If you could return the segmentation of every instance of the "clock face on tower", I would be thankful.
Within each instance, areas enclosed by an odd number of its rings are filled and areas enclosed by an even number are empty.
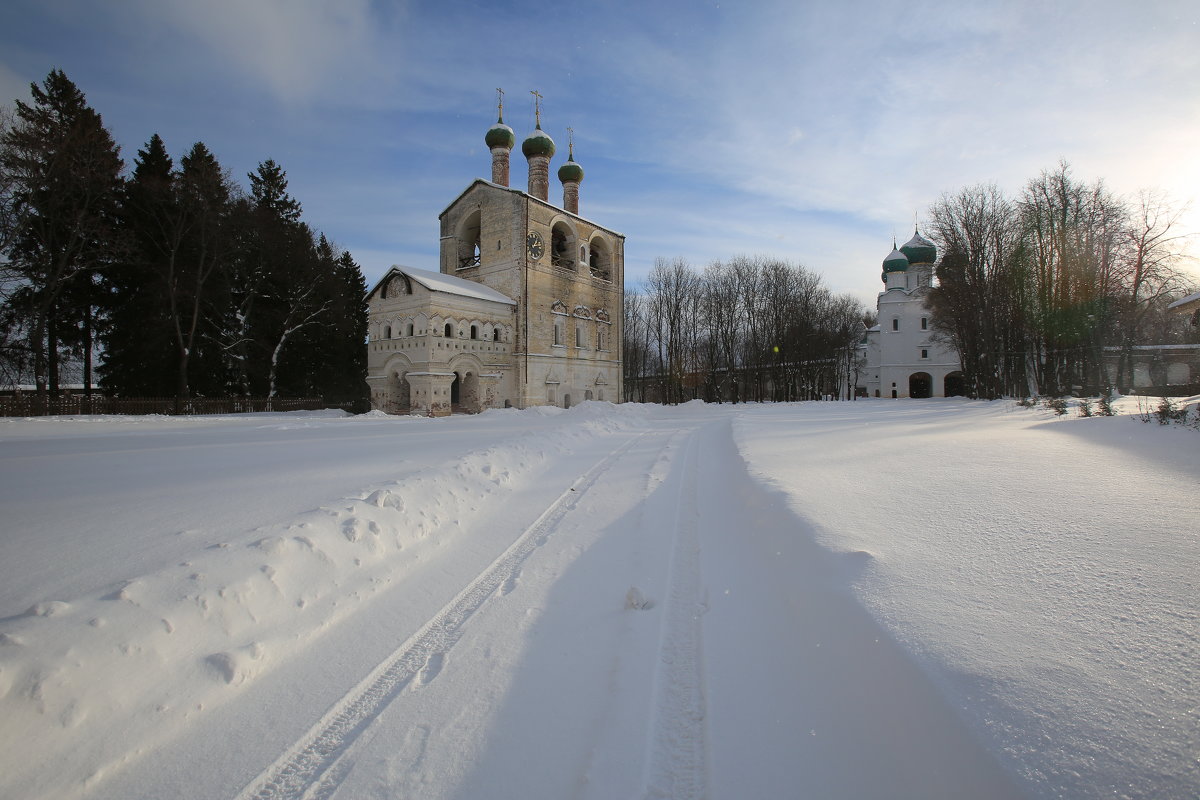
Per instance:
[[[544,253],[544,243],[540,233],[535,231],[528,234],[527,239],[527,248],[530,258],[536,261],[540,259]]]

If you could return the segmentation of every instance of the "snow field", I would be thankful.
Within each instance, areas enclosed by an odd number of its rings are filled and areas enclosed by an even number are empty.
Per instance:
[[[869,402],[858,410],[830,404],[740,415],[734,427],[755,478],[779,491],[821,545],[850,559],[864,552],[854,592],[918,660],[983,739],[1036,797],[1193,797],[1200,788],[1198,705],[1200,698],[1200,614],[1196,578],[1200,564],[1200,529],[1195,521],[1200,452],[1195,431],[1141,424],[1126,418],[1080,419],[992,404],[951,401],[936,404]]]
[[[892,798],[1193,797],[1198,787],[1197,575],[1200,549],[1194,522],[1200,458],[1194,431],[964,401],[660,407],[595,403],[436,420],[296,414],[180,420],[87,419],[0,424],[0,734],[0,796],[117,798],[178,796],[259,798],[818,797]]]

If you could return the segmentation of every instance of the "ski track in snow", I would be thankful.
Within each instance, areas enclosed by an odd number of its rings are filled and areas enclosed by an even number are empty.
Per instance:
[[[613,450],[563,492],[508,549],[414,635],[390,655],[274,763],[239,794],[237,800],[314,800],[331,797],[353,766],[353,751],[363,732],[410,686],[422,686],[437,678],[448,655],[477,611],[492,597],[506,595],[516,583],[524,561],[553,535],[559,524],[587,492],[644,434],[638,434]]]
[[[706,609],[702,594],[697,510],[699,441],[703,429],[686,431],[686,449],[680,458],[679,485],[674,500],[674,533],[655,687],[654,719],[647,760],[645,797],[649,800],[698,800],[707,796],[707,770],[706,701],[703,669],[701,618]]]

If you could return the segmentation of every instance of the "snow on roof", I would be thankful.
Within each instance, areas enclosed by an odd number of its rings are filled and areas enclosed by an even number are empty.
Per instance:
[[[1168,310],[1178,309],[1183,310],[1200,304],[1200,292],[1196,292],[1172,303],[1167,306]]]
[[[394,264],[390,272],[401,272],[431,291],[439,292],[512,305],[516,305],[515,301],[499,292],[483,284],[438,272],[435,272]]]

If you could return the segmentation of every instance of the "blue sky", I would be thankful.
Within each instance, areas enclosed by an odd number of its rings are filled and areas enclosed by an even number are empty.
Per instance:
[[[560,145],[551,170],[566,158],[567,125],[575,130],[576,159],[585,169],[580,213],[626,235],[626,283],[643,277],[657,257],[684,257],[697,266],[740,254],[779,256],[819,271],[835,291],[850,291],[872,305],[893,233],[904,241],[940,194],[985,181],[1011,192],[1064,157],[1082,180],[1101,178],[1119,195],[1157,187],[1190,208],[1183,222],[1200,230],[1200,8],[1195,2],[743,2],[393,2],[382,0],[6,0],[0,7],[0,103],[28,97],[28,84],[58,66],[80,86],[122,146],[127,165],[155,131],[176,159],[199,139],[245,184],[245,174],[269,157],[282,164],[309,223],[352,252],[371,283],[392,263],[437,269],[438,214],[472,179],[491,175],[483,134],[495,118],[495,87],[506,90],[505,120],[522,140],[533,127],[532,88],[544,95],[543,127]],[[526,161],[515,153],[512,185],[525,187]],[[553,181],[550,200],[561,202],[561,188]]]

